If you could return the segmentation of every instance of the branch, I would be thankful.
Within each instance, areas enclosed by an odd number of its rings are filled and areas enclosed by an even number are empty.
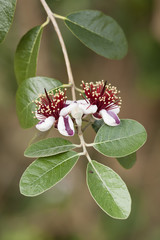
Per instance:
[[[72,72],[70,63],[66,47],[62,36],[57,23],[56,21],[53,13],[47,4],[45,0],[40,0],[48,16],[48,17],[51,21],[57,34],[62,50],[64,56],[67,72],[68,76],[69,84],[71,84],[72,97],[74,101],[76,100],[75,87],[75,85]]]
[[[73,77],[72,72],[68,55],[66,47],[64,42],[62,36],[55,18],[55,17],[59,15],[57,15],[53,13],[45,1],[46,0],[40,0],[48,16],[48,17],[51,21],[53,25],[59,39],[60,44],[62,49],[65,61],[68,75],[69,83],[70,86],[71,84],[72,96],[72,97],[75,102],[76,98],[75,90],[82,92],[84,92],[74,86],[75,85]],[[78,134],[80,141],[80,145],[77,146],[83,148],[83,153],[80,153],[80,155],[85,155],[93,167],[94,168],[92,161],[86,148],[87,145],[86,144],[84,140],[83,134],[80,126],[78,126]],[[62,16],[61,18],[63,19]]]

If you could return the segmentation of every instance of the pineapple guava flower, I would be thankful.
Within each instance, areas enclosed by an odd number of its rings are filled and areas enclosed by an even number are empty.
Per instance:
[[[84,83],[82,80],[82,85],[81,85],[84,91],[85,95],[84,100],[85,98],[86,103],[88,106],[88,111],[91,106],[97,106],[97,109],[93,116],[95,119],[99,120],[102,118],[107,125],[112,126],[116,126],[120,124],[120,120],[117,114],[118,114],[120,110],[120,106],[122,101],[120,97],[117,96],[118,93],[117,88],[108,84],[102,80],[103,81],[96,82],[96,84],[92,83]]]
[[[45,90],[45,95],[41,95],[39,99],[39,100],[34,101],[37,106],[37,108],[35,112],[35,115],[38,120],[40,120],[36,127],[38,130],[43,132],[48,130],[53,126],[58,129],[61,134],[65,136],[73,136],[75,132],[73,122],[71,118],[68,114],[64,116],[60,115],[61,110],[67,106],[65,93],[61,90],[57,90],[55,94],[51,93],[47,93],[46,88]]]
[[[81,126],[82,124],[82,116],[88,114],[92,114],[96,113],[97,109],[97,106],[95,105],[86,104],[86,101],[85,100],[69,101],[71,100],[65,102],[69,105],[68,106],[62,109],[60,113],[60,115],[64,116],[68,114],[71,114],[72,116],[75,120],[78,126]]]

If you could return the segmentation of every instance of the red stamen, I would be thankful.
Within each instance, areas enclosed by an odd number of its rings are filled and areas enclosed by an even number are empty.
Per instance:
[[[66,106],[66,100],[65,93],[60,90],[55,93],[54,95],[50,93],[49,95],[46,90],[47,89],[44,89],[45,93],[45,96],[41,96],[39,100],[40,101],[35,101],[35,103],[37,106],[36,112],[41,115],[45,116],[46,117],[52,116],[56,119],[54,120],[58,120],[61,109]]]
[[[101,94],[102,96],[104,94],[107,83],[107,82],[106,80],[102,89]]]
[[[46,88],[44,88],[45,93],[49,103],[51,103],[51,101],[46,90]]]
[[[103,109],[111,109],[115,108],[121,104],[121,100],[120,97],[117,97],[118,92],[117,89],[109,84],[110,85],[107,85],[107,81],[103,82],[103,81],[99,82],[95,83],[97,84],[90,83],[90,84],[82,82],[82,87],[85,93],[87,101],[91,102],[90,103],[90,105],[97,105],[98,110],[96,111],[98,112]]]

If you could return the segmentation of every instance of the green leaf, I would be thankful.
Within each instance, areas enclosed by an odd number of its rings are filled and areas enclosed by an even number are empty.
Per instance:
[[[124,57],[126,55],[128,48],[127,42],[124,34],[122,29],[121,28],[117,23],[115,20],[99,11],[91,10],[85,10],[77,12],[71,14],[66,17],[65,22],[67,26],[76,37],[84,44],[89,48],[98,54],[107,58],[112,59],[120,59]]]
[[[125,219],[129,216],[131,209],[131,198],[125,183],[123,181],[118,174],[108,167],[101,164],[95,161],[92,161],[92,166],[89,162],[87,169],[87,184],[91,194],[93,198],[103,211],[113,218],[121,219]]]
[[[16,0],[0,0],[0,43],[5,39],[6,35],[8,32],[12,23],[13,19],[16,6]]]
[[[78,153],[77,153],[73,151],[68,151],[70,152],[63,153],[53,156],[41,158],[39,158],[32,163],[25,171],[22,176],[20,182],[20,193],[26,196],[36,196],[44,192],[50,188],[52,187],[66,176],[71,170],[76,163],[78,159]]]
[[[17,47],[15,55],[14,66],[16,76],[18,84],[19,84],[23,81],[28,78],[33,77],[36,75],[37,59],[39,50],[40,42],[42,34],[43,28],[42,26],[37,26],[33,28],[24,35],[20,41]]]
[[[105,124],[100,128],[95,138],[94,144],[93,146],[96,150],[105,155],[111,157],[123,157],[128,155],[138,150],[145,142],[147,138],[147,135],[144,127],[139,123],[134,120],[130,120],[126,119],[125,120],[121,120],[121,121],[120,125],[113,127],[109,126]]]
[[[29,145],[34,144],[34,143],[39,142],[39,141],[47,138],[49,133],[51,129],[47,130],[49,131],[42,132],[37,130],[34,134],[34,135],[29,142],[28,146]]]
[[[48,91],[52,90],[62,85],[61,82],[55,79],[53,79],[45,77],[33,77],[35,78],[30,78],[23,81],[20,85],[17,91],[16,97],[16,101],[17,113],[18,117],[21,127],[25,128],[29,128],[33,126],[37,123],[37,119],[34,118],[34,113],[33,115],[32,111],[35,111],[36,106],[34,102],[39,96],[39,95],[44,93],[44,87]]]
[[[97,133],[100,128],[104,123],[103,119],[99,120],[95,120],[93,124],[92,123],[92,127],[95,131]]]
[[[27,157],[42,157],[51,156],[64,152],[66,152],[74,148],[76,146],[69,141],[61,138],[47,138],[49,139],[44,139],[38,142],[31,145],[25,150],[24,155]]]
[[[121,166],[127,169],[133,168],[131,167],[135,164],[136,160],[136,152],[133,153],[127,156],[119,158],[117,158],[118,162],[122,165]]]

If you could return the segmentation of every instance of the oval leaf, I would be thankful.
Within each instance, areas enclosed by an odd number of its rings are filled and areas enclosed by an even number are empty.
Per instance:
[[[4,39],[9,30],[13,20],[16,4],[16,0],[0,0],[0,44]]]
[[[115,20],[99,11],[91,10],[86,10],[77,12],[71,14],[66,17],[65,22],[67,26],[76,37],[84,44],[89,48],[98,54],[107,58],[112,59],[120,59],[124,57],[126,55],[128,48],[126,39],[122,29],[121,28],[117,23]]]
[[[121,219],[125,219],[129,216],[131,209],[131,198],[125,183],[123,181],[118,174],[108,167],[101,164],[95,161],[92,161],[92,166],[89,162],[87,169],[87,184],[91,194],[93,198],[103,211],[113,218]]]
[[[110,157],[123,157],[128,155],[138,150],[145,142],[147,138],[147,135],[145,129],[141,124],[134,120],[124,119],[126,120],[121,120],[121,121],[120,125],[113,127],[109,126],[105,124],[100,128],[96,136],[93,147],[98,151],[103,154]]]
[[[33,77],[36,75],[37,59],[39,50],[40,42],[42,34],[43,28],[42,26],[36,26],[25,34],[20,41],[16,50],[14,62],[14,67],[17,80],[18,84],[19,84],[23,81],[28,78]]]
[[[71,170],[76,163],[78,159],[78,154],[73,151],[69,151],[71,152],[62,153],[54,156],[42,158],[40,158],[34,161],[26,170],[23,174],[20,181],[20,193],[26,196],[36,196],[44,192],[50,188],[52,187],[66,176]]]
[[[53,79],[45,77],[33,77],[35,78],[30,78],[23,81],[21,85],[19,87],[17,91],[16,97],[16,101],[17,113],[18,117],[21,127],[26,128],[32,127],[33,126],[37,123],[37,119],[34,118],[34,113],[33,115],[32,111],[35,111],[35,107],[36,107],[35,103],[32,101],[34,101],[38,98],[40,94],[44,93],[44,89],[45,87],[47,91],[49,91],[62,85],[61,82],[55,79]]]
[[[42,157],[51,156],[64,152],[66,152],[74,148],[76,146],[69,141],[61,138],[47,138],[49,139],[44,139],[31,145],[25,150],[24,155],[27,157]]]
[[[133,167],[132,166],[135,164],[136,160],[136,153],[136,152],[129,155],[124,157],[118,158],[117,159],[121,166],[125,168],[125,169],[129,169]]]

